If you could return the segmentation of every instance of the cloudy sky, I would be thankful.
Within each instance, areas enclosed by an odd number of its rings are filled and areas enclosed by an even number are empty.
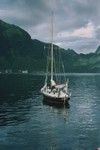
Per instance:
[[[54,10],[54,43],[66,49],[68,48],[72,48],[77,52],[87,53],[95,51],[99,44],[100,44],[99,39],[100,41],[100,0],[0,0],[0,19],[12,24],[15,24],[26,30],[31,36],[34,39],[39,39],[39,40],[47,42],[51,40],[51,34],[50,36],[51,26],[51,11]]]

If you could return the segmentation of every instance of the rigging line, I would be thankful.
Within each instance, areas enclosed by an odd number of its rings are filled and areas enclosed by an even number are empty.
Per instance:
[[[46,70],[46,75],[45,79],[45,83],[46,85],[48,80],[48,76],[49,64],[49,51],[48,49],[47,56],[47,61],[46,65],[47,63]],[[46,49],[46,47],[43,48]]]
[[[64,64],[62,60],[61,50],[60,52],[60,56],[62,68],[62,71],[64,75],[64,77],[65,83],[67,80],[66,81],[65,69]]]
[[[59,68],[59,73],[61,74],[61,63],[60,52],[60,48],[58,48],[58,54],[59,58],[58,56]],[[60,74],[59,76],[59,80],[61,83],[61,76]]]
[[[60,83],[59,72],[60,74],[60,66],[59,59],[59,55],[58,51],[59,53],[58,48],[57,46],[55,52],[56,64],[56,73],[57,79]]]
[[[57,70],[56,63],[56,59],[55,61],[56,57],[56,51],[55,51],[54,64],[54,70],[55,68],[54,72],[55,70],[55,75],[56,81],[58,81]]]
[[[65,70],[63,62],[62,63],[62,67],[64,75],[64,79],[66,83],[67,80],[66,79]]]
[[[60,76],[59,75],[60,71],[60,67],[59,54],[59,50],[57,46],[57,52],[56,53],[58,57],[56,58],[58,58],[57,63],[58,68],[57,72],[58,76],[57,74],[58,78],[59,84],[60,82]]]

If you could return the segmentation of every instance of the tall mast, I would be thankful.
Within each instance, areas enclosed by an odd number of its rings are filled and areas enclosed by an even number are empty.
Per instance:
[[[52,10],[51,23],[51,80],[53,80],[53,12]]]

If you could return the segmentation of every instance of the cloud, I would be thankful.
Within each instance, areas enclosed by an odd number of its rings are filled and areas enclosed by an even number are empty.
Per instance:
[[[80,38],[78,37],[74,37],[69,39],[68,37],[66,40],[62,40],[60,43],[60,41],[55,44],[57,44],[61,47],[63,48],[67,48],[65,49],[69,48],[73,49],[79,53],[87,53],[92,52],[96,50],[99,44],[99,41],[95,40],[97,39],[87,38],[82,38],[84,37]]]
[[[96,35],[97,40],[100,40],[100,26],[98,26],[95,33]]]
[[[88,23],[85,27],[80,27],[82,28],[77,29],[73,32],[72,32],[71,36],[76,36],[81,37],[92,38],[94,34],[94,27],[92,23]]]
[[[66,37],[64,38],[69,37],[83,37],[90,38],[94,37],[95,31],[94,25],[90,22],[86,25],[84,26],[86,27],[82,27],[74,30],[75,31],[67,32],[69,31],[65,32],[67,31],[63,32],[60,32],[58,35],[58,37]]]
[[[12,23],[17,25],[28,31],[31,34],[32,38],[36,38],[42,41],[50,41],[50,15],[53,8],[55,13],[54,18],[54,42],[61,45],[63,47],[67,49],[68,47],[73,48],[78,52],[80,52],[80,48],[84,53],[87,53],[91,51],[95,51],[95,48],[99,45],[100,33],[100,8],[99,10],[100,4],[100,0],[70,0],[40,0],[0,0],[0,18],[3,20],[8,22],[12,24]]]

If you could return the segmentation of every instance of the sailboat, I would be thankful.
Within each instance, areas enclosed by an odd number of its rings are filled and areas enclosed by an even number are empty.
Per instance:
[[[59,81],[55,81],[55,80],[54,76],[55,78],[54,69],[55,69],[54,62],[55,58],[54,60],[54,50],[53,35],[53,14],[52,17],[52,24],[51,37],[52,35],[50,46],[50,71],[48,74],[48,60],[47,63],[47,71],[44,85],[41,89],[41,92],[43,96],[43,100],[46,102],[53,104],[66,105],[68,103],[68,99],[69,100],[71,95],[70,94],[68,88],[68,80],[67,80],[63,83],[59,83]]]

